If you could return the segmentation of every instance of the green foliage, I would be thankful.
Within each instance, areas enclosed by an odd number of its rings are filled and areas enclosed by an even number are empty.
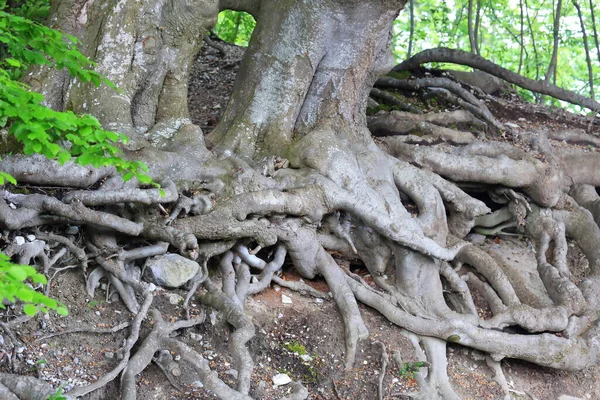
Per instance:
[[[68,399],[64,396],[63,395],[63,388],[59,388],[56,393],[49,396],[46,400],[66,400]]]
[[[305,347],[297,341],[291,341],[293,342],[285,343],[284,345],[285,349],[286,349],[291,352],[300,355],[306,355],[307,351]]]
[[[399,373],[402,378],[409,379],[414,379],[414,374],[419,371],[418,370],[424,366],[426,366],[424,362],[419,361],[417,362],[409,362],[403,363],[403,364],[399,372]]]
[[[52,309],[61,315],[68,315],[66,307],[55,300],[48,297],[34,290],[28,283],[29,280],[32,284],[46,284],[47,281],[44,275],[38,273],[33,267],[24,265],[17,265],[11,262],[9,257],[0,252],[0,295],[9,301],[14,303],[17,299],[26,303],[22,310],[28,315],[34,315],[38,311],[47,312]],[[0,301],[0,309],[6,308]]]
[[[256,24],[254,17],[248,13],[229,10],[224,10],[218,16],[218,21],[213,31],[221,40],[240,46],[247,47]]]
[[[553,41],[554,8],[556,3],[543,0],[527,0],[523,2],[523,14],[519,2],[504,0],[499,1],[479,0],[474,3],[474,14],[479,8],[480,22],[478,37],[480,55],[506,68],[532,79],[544,79],[552,55]],[[439,47],[448,47],[470,51],[468,31],[466,2],[458,3],[450,3],[438,0],[424,0],[415,2],[415,27],[413,39],[413,55],[425,49]],[[558,63],[555,77],[551,77],[551,82],[559,86],[585,95],[589,94],[589,86],[583,37],[577,14],[571,1],[563,2],[560,21]],[[405,9],[394,23],[394,55],[399,62],[407,58],[408,45],[410,33],[410,13]],[[594,45],[591,10],[588,2],[581,2],[582,12],[592,59],[594,77],[600,77],[600,55]],[[547,105],[562,106],[578,112],[579,108],[563,103],[546,95],[543,100]],[[531,101],[542,100],[527,90],[517,89],[518,93],[525,99]],[[466,69],[456,65],[438,65],[438,67],[456,69]],[[594,83],[596,93],[600,92],[600,80],[596,79]],[[521,22],[523,27],[521,36]]]

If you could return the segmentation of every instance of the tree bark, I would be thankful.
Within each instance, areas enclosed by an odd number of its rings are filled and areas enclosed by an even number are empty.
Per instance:
[[[223,151],[227,150],[249,159],[268,154],[282,154],[296,138],[304,136],[323,124],[339,123],[350,128],[345,133],[365,140],[366,131],[355,130],[352,126],[367,126],[364,112],[370,89],[378,74],[391,68],[394,62],[389,48],[390,42],[389,32],[394,19],[405,2],[385,0],[370,2],[329,0],[316,5],[308,0],[296,1],[274,1],[257,16],[260,21],[254,33],[239,72],[230,102],[220,124],[210,136],[209,141]]]

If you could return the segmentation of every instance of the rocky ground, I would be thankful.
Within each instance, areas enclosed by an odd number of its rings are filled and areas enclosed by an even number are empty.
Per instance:
[[[341,319],[334,303],[327,296],[323,298],[274,286],[249,300],[245,308],[253,317],[257,335],[248,343],[256,363],[251,394],[256,399],[279,399],[290,391],[290,385],[274,385],[273,378],[300,380],[310,389],[310,399],[376,399],[379,379],[383,375],[384,399],[400,399],[417,387],[412,375],[419,366],[411,343],[404,332],[370,309],[360,306],[371,337],[362,342],[354,369],[348,372],[343,369],[343,336]],[[95,381],[118,363],[117,352],[127,334],[127,329],[106,333],[100,332],[132,318],[119,299],[107,295],[105,285],[96,291],[94,298],[88,297],[83,275],[79,269],[69,269],[55,275],[49,294],[67,305],[70,316],[40,315],[12,329],[12,333],[23,343],[12,352],[5,345],[7,332],[0,336],[0,370],[35,375],[67,389]],[[229,46],[224,57],[215,49],[205,46],[196,63],[190,84],[189,103],[193,121],[207,133],[217,124],[232,88],[243,50]],[[556,371],[515,360],[504,360],[502,366],[515,399],[566,399],[570,396],[583,399],[600,399],[600,366],[577,372]],[[456,390],[464,399],[503,399],[504,395],[480,352],[450,344],[448,351],[449,375]],[[206,313],[205,323],[181,333],[180,338],[205,356],[223,380],[232,384],[237,372],[227,349],[229,330],[221,315],[191,304],[197,314]],[[586,127],[589,121],[568,113],[533,105],[525,105],[513,97],[490,105],[502,122],[518,125],[522,129],[538,129],[550,126]],[[507,270],[530,284],[539,284],[525,267],[535,265],[533,249],[526,237],[476,238],[482,247],[503,263]],[[171,385],[160,368],[155,365],[145,371],[138,381],[138,398],[146,400],[215,398],[202,388],[202,383],[181,373],[185,386]],[[153,302],[166,318],[178,319],[182,314],[181,302],[186,293],[183,289],[160,291]],[[587,266],[576,246],[569,246],[570,256],[574,276],[584,276]],[[85,399],[116,399],[117,381],[89,395]],[[0,322],[5,323],[15,318],[15,309],[0,310]],[[299,280],[298,276],[287,267],[281,277],[285,281]],[[368,281],[367,271],[358,265],[345,265]],[[326,294],[328,289],[324,281],[306,282]],[[390,357],[386,372],[382,370],[382,347]],[[475,300],[482,313],[486,312],[487,304],[475,294]],[[393,360],[394,352],[400,355],[402,363],[399,367]],[[68,333],[73,328],[90,332]],[[2,241],[11,242],[15,237],[3,237]],[[77,240],[80,233],[75,231],[73,235]],[[144,333],[148,332],[150,324],[146,324]],[[20,232],[24,236],[36,232]]]

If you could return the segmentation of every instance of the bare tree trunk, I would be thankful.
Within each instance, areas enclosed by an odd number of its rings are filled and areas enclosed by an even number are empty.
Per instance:
[[[599,64],[600,62],[600,46],[598,34],[596,26],[595,16],[594,5],[592,0],[589,0],[590,9],[592,24],[594,37],[597,53]]]
[[[474,34],[476,49],[476,54],[480,55],[481,38],[480,36],[481,14],[482,5],[481,0],[477,0],[476,18],[475,23]]]
[[[520,48],[519,65],[518,70],[518,74],[521,74],[522,66],[523,66],[524,46],[524,19],[523,0],[519,0],[520,12],[520,44],[521,44]]]
[[[562,7],[562,0],[558,0],[554,13],[553,36],[553,50],[547,72],[546,71],[544,82],[549,83],[551,78],[554,78],[554,83],[555,81],[557,65],[558,47],[560,28],[560,22]],[[544,96],[540,96],[539,102],[542,103],[544,102]]]
[[[415,25],[414,10],[415,4],[414,0],[410,0],[409,2],[410,10],[410,25],[409,42],[408,49],[407,58],[410,58],[412,55],[412,50],[414,38],[414,29]]]
[[[473,22],[473,0],[468,0],[468,13],[467,18],[468,30],[468,34],[470,45],[470,49],[472,53],[478,54],[477,47],[477,40],[475,36]]]
[[[590,89],[589,88],[591,98],[594,99],[595,95],[594,94],[594,85],[593,72],[590,55],[588,41],[582,14],[580,6],[577,0],[572,0],[573,4],[577,10],[583,37],[583,42],[586,56],[586,60],[588,72],[588,78]]]
[[[62,71],[50,70],[36,74],[32,86],[44,94],[49,105],[56,109],[67,109],[96,116],[106,128],[123,133],[131,139],[131,147],[137,147],[152,136],[172,134],[184,124],[190,123],[187,102],[187,86],[191,63],[200,48],[204,33],[215,23],[219,10],[218,0],[187,0],[172,2],[148,1],[141,5],[133,0],[98,2],[78,0],[62,0],[53,3],[50,25],[80,38],[82,51],[97,62],[96,70],[116,84],[119,92],[105,85],[96,87],[91,84],[70,84],[68,74]]]

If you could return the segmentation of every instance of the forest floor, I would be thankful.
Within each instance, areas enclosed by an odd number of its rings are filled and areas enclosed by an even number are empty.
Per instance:
[[[319,299],[275,286],[249,299],[246,308],[256,327],[256,336],[248,343],[255,362],[251,395],[257,399],[278,399],[289,393],[289,385],[273,386],[272,377],[282,372],[309,387],[310,399],[340,399],[365,400],[376,399],[378,382],[381,371],[381,342],[385,345],[390,361],[383,383],[385,399],[403,399],[402,393],[414,391],[416,387],[411,370],[416,359],[413,347],[402,331],[373,310],[360,305],[363,317],[370,332],[369,338],[361,343],[354,369],[345,372],[343,365],[343,324],[334,302],[329,299]],[[127,309],[119,300],[111,301],[101,289],[93,300],[87,297],[82,271],[72,269],[60,274],[53,281],[49,294],[67,305],[70,316],[40,315],[14,329],[14,333],[23,343],[14,356],[13,372],[34,375],[67,387],[83,385],[94,381],[118,364],[116,353],[127,334],[127,329],[112,334],[74,333],[48,337],[52,333],[83,327],[108,328],[130,319]],[[224,58],[214,49],[205,46],[196,63],[190,85],[190,110],[193,121],[207,133],[216,125],[226,106],[244,49],[229,47]],[[515,399],[535,399],[544,400],[576,398],[600,400],[600,366],[577,372],[558,371],[515,360],[503,360],[502,365]],[[448,350],[448,372],[453,386],[462,399],[504,399],[503,394],[481,352],[450,344]],[[229,331],[221,315],[209,314],[204,323],[182,333],[180,338],[205,356],[224,381],[233,384],[237,371],[227,348]],[[522,129],[533,130],[561,125],[574,128],[587,128],[586,119],[566,112],[524,103],[514,97],[490,105],[493,113],[503,122],[514,123]],[[177,389],[170,385],[159,368],[152,364],[138,379],[138,398],[144,400],[189,399],[210,399],[215,397],[202,389],[200,382],[182,375],[186,385]],[[480,246],[525,277],[534,276],[524,266],[535,266],[535,255],[527,237],[488,237]],[[186,290],[160,290],[153,303],[166,318],[178,319],[183,313],[181,305]],[[584,276],[587,265],[576,246],[569,245],[569,258],[574,277]],[[117,380],[84,398],[89,399],[117,399]],[[399,352],[405,364],[401,369],[391,361],[392,352]],[[288,267],[284,267],[282,277],[286,280],[301,279]],[[359,265],[344,265],[369,280],[368,272]],[[327,294],[328,288],[324,281],[306,282]],[[475,294],[475,303],[484,314],[488,305]],[[13,312],[10,308],[0,313],[0,322],[6,322]],[[5,356],[0,361],[0,372],[10,371]],[[142,336],[151,329],[146,322]],[[0,357],[4,340],[0,335]],[[23,231],[22,236],[36,233]]]

